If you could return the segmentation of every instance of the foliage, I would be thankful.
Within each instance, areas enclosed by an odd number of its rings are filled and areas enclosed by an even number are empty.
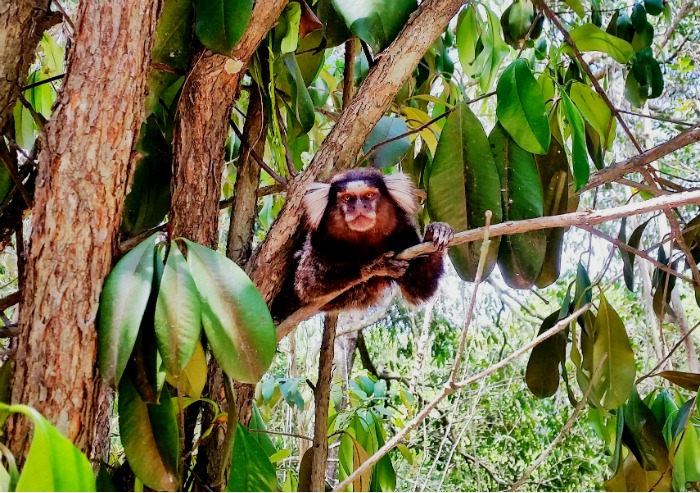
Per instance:
[[[418,222],[445,221],[457,231],[538,219],[546,226],[491,238],[485,255],[479,239],[450,248],[450,292],[422,310],[396,303],[357,342],[360,362],[334,379],[326,438],[337,453],[337,467],[327,469],[333,482],[361,472],[351,483],[352,491],[506,489],[523,477],[525,489],[686,490],[700,479],[697,347],[693,340],[680,348],[699,315],[700,216],[694,199],[658,214],[629,209],[595,229],[580,218],[585,234],[547,220],[579,208],[608,210],[629,202],[634,208],[656,195],[677,195],[698,180],[697,149],[683,148],[674,159],[657,158],[618,176],[617,164],[659,143],[661,147],[698,117],[697,41],[697,7],[645,0],[630,6],[612,2],[566,0],[557,12],[540,0],[469,2],[431,43],[364,140],[356,164],[409,173],[425,196]],[[168,222],[177,135],[183,86],[206,50],[230,57],[249,29],[256,2],[249,0],[165,0],[155,36],[146,108],[134,154],[133,185],[124,205],[120,241],[137,244],[117,262],[105,281],[97,313],[100,376],[116,390],[121,454],[113,454],[110,467],[131,469],[138,484],[157,490],[219,487],[200,483],[189,467],[206,444],[222,435],[230,474],[216,479],[230,491],[303,490],[310,485],[314,450],[306,442],[311,429],[318,334],[316,322],[306,322],[279,348],[268,306],[246,273],[252,268],[184,238],[171,238]],[[273,222],[284,217],[294,180],[302,180],[334,124],[345,115],[343,100],[362,84],[383,91],[373,80],[388,57],[385,51],[413,26],[434,21],[426,0],[296,0],[289,2],[251,60],[227,59],[224,73],[246,70],[242,94],[228,117],[221,192],[222,208],[234,200],[253,147],[245,135],[252,98],[259,93],[266,118],[258,161],[264,164],[250,205],[255,221],[249,244],[264,245]],[[37,138],[58,98],[67,50],[64,32],[47,31],[41,39],[20,100],[14,103],[13,123],[0,140],[0,217],[17,229],[9,204],[36,175]],[[0,483],[6,490],[94,490],[96,483],[87,459],[33,409],[2,404],[1,413],[26,413],[35,423],[35,436],[20,475],[3,445]],[[461,385],[450,372],[462,357],[462,378],[487,370],[519,348],[552,331],[559,331],[513,362],[450,394],[399,445],[367,467],[362,466],[445,389]],[[235,416],[231,381],[256,385],[256,405],[247,428]],[[223,369],[229,409],[203,395],[211,357]],[[185,429],[185,415],[203,405],[212,411],[193,437]],[[464,285],[475,281],[481,254],[485,256],[485,286]],[[2,398],[9,401],[10,363],[4,363]],[[544,462],[526,478],[522,475],[555,440]],[[581,402],[585,421],[566,422]],[[477,307],[467,308],[468,294],[480,288]],[[2,274],[12,287],[17,261]],[[389,71],[401,72],[402,60],[390,60]],[[240,220],[226,210],[220,222]],[[473,326],[462,328],[467,311]],[[562,466],[579,474],[560,475]],[[99,485],[111,478],[103,470]]]

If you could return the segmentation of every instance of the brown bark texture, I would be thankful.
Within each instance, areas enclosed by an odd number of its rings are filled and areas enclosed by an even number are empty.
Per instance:
[[[85,0],[80,5],[74,43],[59,105],[47,126],[42,142],[33,213],[31,243],[19,319],[20,332],[11,400],[34,406],[84,452],[89,453],[95,429],[96,412],[102,392],[96,365],[97,345],[95,321],[101,289],[112,264],[112,253],[119,229],[130,169],[130,155],[144,115],[144,102],[153,36],[160,7],[160,0],[103,2],[96,0]],[[9,423],[8,432],[10,447],[18,458],[27,449],[28,422],[20,419]]]
[[[440,36],[451,19],[456,15],[465,0],[426,0],[413,15],[394,42],[382,52],[376,64],[371,70],[349,105],[342,113],[334,127],[321,146],[309,168],[289,183],[286,203],[259,250],[254,253],[249,269],[252,279],[266,301],[270,302],[278,292],[291,263],[293,247],[298,231],[303,191],[318,178],[325,178],[332,169],[341,170],[351,165],[368,135],[389,107],[395,95],[409,78],[425,53],[436,39]]]
[[[36,45],[40,39],[45,29],[60,21],[60,15],[50,12],[49,8],[50,2],[39,0],[14,0],[0,3],[0,132],[4,128],[11,115],[22,85],[27,78],[29,66],[34,59]]]
[[[196,63],[188,75],[178,107],[179,119],[174,137],[173,152],[175,158],[170,217],[171,231],[175,237],[184,237],[212,248],[216,248],[218,241],[219,202],[225,143],[228,132],[229,117],[237,96],[241,78],[245,73],[249,61],[260,43],[279,17],[288,0],[272,0],[256,3],[247,29],[229,57],[204,50],[199,56],[195,56]]]

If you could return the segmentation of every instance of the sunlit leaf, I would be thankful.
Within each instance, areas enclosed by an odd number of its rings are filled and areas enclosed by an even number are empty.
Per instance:
[[[545,154],[549,148],[549,144],[551,136],[545,108],[544,97],[538,84],[524,59],[518,59],[502,72],[497,89],[497,105],[496,112],[500,123],[520,147],[532,153]]]
[[[0,402],[0,409],[7,412],[23,414],[33,422],[33,436],[28,454],[25,460],[15,491],[95,491],[96,486],[94,473],[87,458],[83,453],[55,428],[37,411],[27,406],[19,404],[9,406]]]
[[[569,97],[564,91],[560,91],[562,101],[561,107],[568,122],[572,137],[572,149],[571,153],[572,157],[575,188],[578,190],[587,183],[590,175],[590,169],[586,150],[585,137],[585,128],[582,116]]]
[[[275,468],[267,455],[253,436],[254,435],[238,422],[237,426],[231,460],[231,468],[226,491],[279,491]]]
[[[603,147],[608,150],[612,150],[612,144],[614,140],[616,129],[616,120],[610,109],[601,96],[588,86],[578,82],[576,82],[571,85],[570,94],[571,100],[581,112],[586,121],[597,131],[603,141]]]
[[[196,399],[200,397],[206,383],[207,373],[207,364],[205,351],[200,341],[198,339],[191,358],[180,374],[180,391],[185,395]],[[168,374],[165,379],[174,387],[177,388],[177,381],[172,375]]]
[[[629,62],[634,54],[634,50],[628,42],[607,33],[598,27],[592,24],[584,24],[575,28],[569,33],[573,41],[580,52],[585,52],[596,51],[603,52],[609,55],[618,62],[623,64]]]
[[[187,256],[188,264],[201,298],[202,316],[203,327],[214,356],[225,372],[237,380],[248,383],[256,383],[270,365],[276,349],[276,334],[273,322],[263,298],[245,273],[233,262],[219,253],[184,239],[187,246]]]
[[[405,134],[408,130],[406,123],[402,118],[383,116],[374,128],[363,145],[363,152],[368,153],[374,146],[379,146],[373,151],[368,160],[368,164],[378,168],[388,167],[396,165],[404,157],[411,146],[408,136],[383,144],[388,140],[393,139]]]

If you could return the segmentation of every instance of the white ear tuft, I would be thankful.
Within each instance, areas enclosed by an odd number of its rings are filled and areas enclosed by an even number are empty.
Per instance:
[[[314,231],[318,228],[322,220],[328,204],[330,185],[325,183],[312,183],[307,189],[303,198],[303,207],[309,227]]]
[[[418,209],[416,190],[410,178],[403,173],[395,173],[393,174],[384,176],[384,181],[390,195],[400,208],[410,216],[414,215]]]

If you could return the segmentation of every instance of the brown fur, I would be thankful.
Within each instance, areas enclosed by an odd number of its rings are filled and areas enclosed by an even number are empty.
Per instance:
[[[283,301],[274,303],[278,307],[285,305],[281,310],[273,308],[273,313],[281,319],[302,304],[311,303],[315,299],[343,288],[369,275],[367,280],[354,286],[323,307],[325,311],[367,307],[375,303],[393,283],[397,283],[408,301],[417,304],[430,298],[437,290],[438,282],[444,271],[442,251],[414,259],[409,262],[398,261],[388,256],[389,252],[397,253],[422,241],[413,218],[417,208],[416,191],[408,177],[400,173],[386,177],[374,169],[358,169],[335,175],[328,184],[312,184],[303,200],[307,229],[303,245],[297,254],[298,264],[293,281],[293,294],[283,292]],[[451,238],[451,228],[441,223],[435,223],[442,233],[439,237],[444,239],[448,230]],[[425,235],[433,239],[432,228]]]

